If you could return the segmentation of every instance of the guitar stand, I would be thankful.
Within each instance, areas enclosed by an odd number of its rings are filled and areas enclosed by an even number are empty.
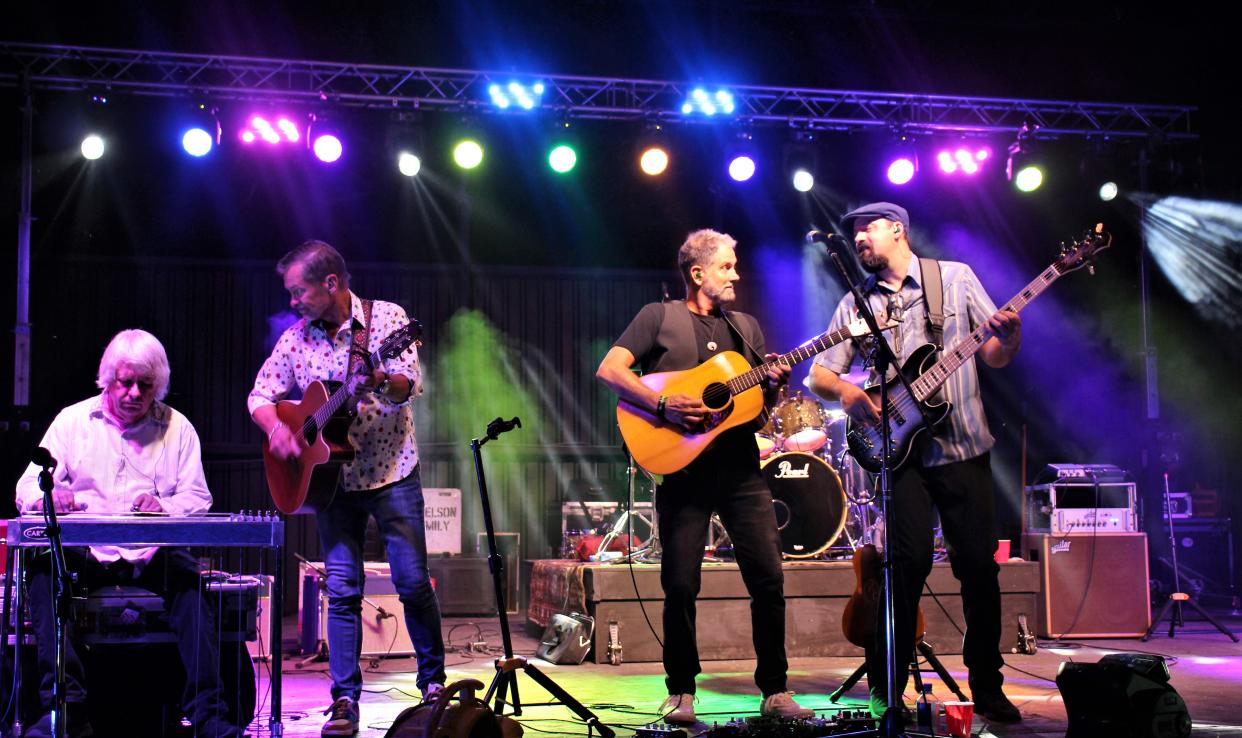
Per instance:
[[[909,664],[909,672],[915,684],[916,693],[921,694],[923,689],[922,676],[923,671],[918,664],[917,655],[921,654],[928,664],[957,698],[962,701],[969,701],[955,680],[939,660],[930,646],[921,638],[916,645],[916,654]],[[835,704],[844,693],[855,686],[866,675],[866,663],[864,662],[835,690],[829,696],[829,701]]]
[[[506,703],[513,708],[512,715],[519,716],[523,713],[518,688],[517,674],[520,670],[546,690],[557,701],[545,703],[527,703],[531,705],[548,705],[563,704],[585,722],[590,736],[592,729],[604,738],[615,738],[615,731],[600,721],[598,717],[549,677],[523,657],[514,656],[505,600],[504,560],[498,551],[481,455],[481,446],[489,440],[495,440],[501,434],[521,425],[517,417],[509,421],[498,418],[488,424],[486,437],[470,440],[479,489],[481,504],[489,551],[488,561],[492,580],[504,652],[503,658],[497,658],[494,662],[496,673],[482,701],[487,704],[495,698],[493,710],[496,715],[503,715]],[[507,699],[511,690],[512,700]]]

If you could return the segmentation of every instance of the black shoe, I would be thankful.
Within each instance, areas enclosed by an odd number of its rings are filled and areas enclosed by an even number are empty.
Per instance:
[[[974,704],[974,713],[994,722],[1003,723],[1020,722],[1022,718],[1020,711],[1007,697],[1000,688],[982,690],[972,690],[972,697]]]

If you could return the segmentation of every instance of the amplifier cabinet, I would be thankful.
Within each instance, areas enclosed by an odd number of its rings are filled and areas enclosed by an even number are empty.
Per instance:
[[[1151,620],[1147,541],[1144,533],[1027,534],[1023,538],[1024,557],[1040,564],[1041,602],[1037,610],[1037,632],[1041,637],[1055,638],[1140,637],[1146,633]]]

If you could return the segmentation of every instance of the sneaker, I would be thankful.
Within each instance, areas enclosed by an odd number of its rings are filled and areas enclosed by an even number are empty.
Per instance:
[[[766,717],[771,717],[784,720],[801,719],[808,719],[814,716],[814,711],[799,705],[792,697],[792,693],[786,691],[767,696],[763,699],[761,707],[761,714]]]
[[[666,699],[659,708],[659,712],[665,722],[670,723],[696,723],[696,717],[694,709],[695,696],[691,694],[672,694]]]
[[[1022,718],[1020,711],[1006,696],[998,686],[997,688],[982,690],[972,690],[972,699],[974,703],[974,713],[994,722],[1003,723],[1019,722]]]
[[[436,698],[438,694],[444,690],[444,684],[432,682],[422,688],[422,697],[424,702],[430,701]]]
[[[883,718],[887,708],[887,703],[886,690],[880,689],[879,691],[872,689],[869,694],[869,711],[872,718],[878,722]],[[914,723],[914,716],[912,711],[903,703],[898,706],[898,716],[900,725],[909,725]]]
[[[349,697],[339,697],[323,714],[331,716],[321,729],[321,736],[353,736],[358,732],[359,722],[359,710],[357,702]]]

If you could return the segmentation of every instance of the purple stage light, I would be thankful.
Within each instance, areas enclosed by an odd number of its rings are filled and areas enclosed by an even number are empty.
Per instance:
[[[728,166],[728,172],[731,178],[738,182],[745,182],[752,178],[756,170],[756,165],[754,159],[747,155],[739,155],[732,159]]]
[[[339,138],[332,134],[325,134],[317,137],[313,142],[312,149],[316,157],[323,162],[328,163],[333,163],[340,159],[343,153],[343,146]]]
[[[948,174],[953,174],[957,172],[959,168],[957,162],[955,162],[950,152],[946,150],[942,150],[937,153],[937,163],[943,173]]]
[[[891,162],[887,170],[887,176],[890,182],[896,185],[904,185],[908,183],[913,179],[916,169],[914,161],[908,157],[901,157]]]
[[[975,161],[982,162],[988,160],[992,154],[991,149],[987,147],[979,148],[975,153]]]
[[[248,144],[253,144],[256,140],[256,135],[252,130],[246,129],[241,132],[240,137],[243,143]]]
[[[277,127],[288,141],[293,142],[297,142],[300,137],[298,130],[295,124],[287,118],[283,117],[277,120]]]
[[[970,175],[976,174],[980,169],[972,153],[965,148],[955,150],[953,157],[963,173]]]

